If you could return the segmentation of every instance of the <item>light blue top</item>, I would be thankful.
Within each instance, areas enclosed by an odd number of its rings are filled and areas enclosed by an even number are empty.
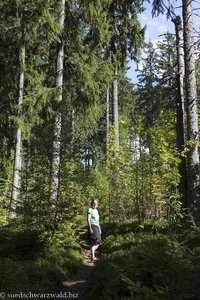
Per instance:
[[[99,226],[99,217],[98,210],[96,209],[89,208],[88,210],[88,214],[91,214],[91,221],[90,221],[92,225],[96,225]]]

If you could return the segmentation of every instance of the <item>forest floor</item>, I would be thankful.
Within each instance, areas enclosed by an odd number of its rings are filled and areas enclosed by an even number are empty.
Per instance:
[[[62,294],[62,299],[76,299],[85,300],[87,299],[87,295],[89,288],[89,281],[91,274],[92,269],[95,267],[95,263],[91,261],[90,248],[90,247],[87,241],[87,231],[83,230],[79,230],[78,235],[79,233],[80,239],[80,244],[83,252],[84,258],[81,268],[75,273],[70,276],[69,280],[62,282],[62,286],[60,290]]]

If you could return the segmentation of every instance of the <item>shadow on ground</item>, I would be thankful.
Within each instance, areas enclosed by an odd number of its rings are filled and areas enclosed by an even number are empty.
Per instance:
[[[87,231],[85,230],[80,230],[78,233],[80,237],[80,245],[81,245],[84,256],[84,260],[81,268],[75,273],[71,275],[69,280],[62,282],[62,285],[60,289],[60,295],[62,292],[62,299],[72,299],[87,300],[87,295],[89,288],[89,281],[91,274],[92,269],[94,268],[95,264],[94,262],[91,262],[90,255],[90,247],[88,243],[87,236]]]

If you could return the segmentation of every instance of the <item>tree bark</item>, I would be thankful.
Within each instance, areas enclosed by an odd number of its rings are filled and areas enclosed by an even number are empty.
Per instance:
[[[109,116],[110,112],[109,105],[110,105],[109,101],[110,103],[109,94],[109,87],[107,88],[106,101],[106,152],[108,155],[109,147],[109,137],[110,121]]]
[[[115,154],[116,156],[119,149],[119,125],[118,108],[118,80],[117,71],[115,71],[113,85],[112,83],[113,93],[113,112],[112,114],[113,118],[114,134],[114,138]]]
[[[72,136],[71,141],[72,149],[73,149],[75,138],[75,110],[73,107],[71,113],[71,117],[72,121],[71,119],[72,132]]]
[[[27,149],[26,152],[27,152],[26,163],[26,202],[28,202],[28,192],[29,180],[30,176],[31,160],[31,145],[30,141],[28,141],[26,149]]]
[[[183,0],[183,11],[184,33],[184,42],[185,64],[185,74],[186,78],[185,82],[186,86],[186,101],[187,123],[187,137],[189,145],[189,150],[187,154],[187,164],[188,174],[187,181],[188,185],[187,206],[192,210],[195,215],[199,210],[200,193],[199,192],[199,157],[198,146],[199,138],[198,121],[197,98],[197,91],[196,82],[195,67],[194,44],[193,31],[192,8],[191,0]]]
[[[17,203],[20,192],[21,171],[21,152],[22,142],[21,133],[21,129],[22,128],[18,127],[16,133],[16,140],[15,151],[14,164],[13,179],[11,197],[10,209],[9,218],[12,219],[16,217],[16,215]],[[20,117],[21,113],[21,108],[23,100],[24,86],[24,77],[25,57],[25,47],[24,43],[23,43],[20,50],[20,60],[21,72],[19,78],[19,87],[18,108],[18,117]]]
[[[175,18],[171,20],[175,25],[176,39],[177,61],[178,68],[177,77],[177,84],[176,107],[176,118],[177,116],[176,124],[177,144],[177,148],[180,154],[181,161],[179,165],[179,173],[181,177],[179,185],[179,190],[181,197],[182,201],[182,205],[185,209],[187,206],[187,185],[186,162],[186,158],[181,154],[184,150],[185,138],[184,127],[184,84],[185,70],[184,57],[183,42],[183,38],[182,21],[180,15]]]
[[[57,61],[56,66],[56,80],[57,96],[58,108],[57,113],[54,124],[52,154],[51,176],[50,181],[50,191],[49,200],[50,210],[51,224],[54,229],[56,215],[58,195],[59,191],[59,180],[60,160],[61,138],[61,120],[60,103],[62,102],[63,90],[63,75],[64,53],[64,44],[63,37],[61,37],[61,41],[58,45]],[[62,8],[60,18],[60,24],[63,32],[64,28],[65,6],[65,0],[61,0],[62,2]]]

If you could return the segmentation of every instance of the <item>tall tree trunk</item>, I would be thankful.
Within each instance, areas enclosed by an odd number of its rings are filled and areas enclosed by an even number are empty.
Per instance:
[[[15,150],[14,165],[13,180],[12,187],[11,200],[9,218],[12,219],[16,217],[16,212],[18,197],[20,193],[20,189],[21,169],[21,152],[22,142],[21,133],[21,129],[22,128],[18,127],[16,133],[16,141]],[[21,113],[21,108],[23,100],[24,86],[24,77],[25,57],[25,47],[24,43],[23,43],[20,50],[20,62],[21,72],[19,78],[19,87],[18,108],[18,117],[20,117]]]
[[[27,225],[29,221],[30,204],[31,202],[30,200],[31,198],[29,192],[30,187],[29,187],[31,171],[31,154],[32,156],[31,149],[31,145],[30,141],[27,141],[27,143],[25,147],[24,147],[26,150],[26,154],[25,152],[24,157],[23,159],[25,163],[25,191],[24,208],[24,219],[26,223]]]
[[[199,209],[200,194],[199,189],[200,180],[199,179],[199,159],[198,144],[199,140],[198,121],[197,98],[197,92],[196,81],[195,68],[194,45],[193,31],[192,8],[191,0],[183,0],[183,11],[184,33],[184,41],[185,63],[185,72],[186,78],[185,82],[186,86],[186,101],[187,123],[187,136],[189,144],[189,150],[187,154],[188,184],[188,191],[187,204],[188,208],[193,209],[193,213],[197,212]]]
[[[75,110],[76,109],[72,108],[71,115],[71,121],[72,131],[71,136],[72,136],[71,140],[72,150],[73,150],[75,138]]]
[[[112,85],[113,97],[113,107],[112,105],[113,110],[112,114],[113,118],[114,134],[114,140],[115,150],[115,154],[116,156],[119,149],[119,125],[118,108],[118,80],[117,71],[116,69],[114,76],[114,80]]]
[[[177,119],[176,124],[177,144],[177,148],[180,154],[183,152],[184,148],[185,140],[184,127],[184,86],[185,68],[184,61],[183,38],[183,34],[181,17],[177,16],[176,18],[172,19],[172,21],[175,25],[176,39],[177,61],[178,66],[177,79],[177,84],[176,107],[176,113]],[[182,154],[180,156],[181,161],[179,165],[179,173],[181,177],[179,185],[179,191],[181,195],[182,201],[182,206],[186,208],[187,206],[187,184],[186,163],[186,159]]]
[[[106,152],[108,155],[109,145],[109,137],[110,121],[109,117],[110,111],[110,106],[108,105],[110,105],[109,101],[110,103],[109,94],[109,87],[107,88],[106,101]]]
[[[50,187],[50,191],[49,202],[50,208],[51,224],[54,229],[55,221],[57,204],[59,188],[59,179],[60,159],[61,137],[61,118],[60,105],[62,101],[63,79],[63,75],[64,53],[64,44],[63,37],[61,37],[61,41],[58,45],[57,61],[56,70],[56,83],[57,93],[58,109],[54,124],[53,140],[52,151],[52,161],[51,170]],[[62,2],[62,8],[60,18],[60,24],[63,32],[64,28],[65,6],[65,0],[61,0]]]
[[[26,197],[25,197],[27,204],[28,202],[28,197],[29,181],[30,176],[31,160],[31,145],[30,141],[28,141],[26,149],[27,154],[26,155]]]

